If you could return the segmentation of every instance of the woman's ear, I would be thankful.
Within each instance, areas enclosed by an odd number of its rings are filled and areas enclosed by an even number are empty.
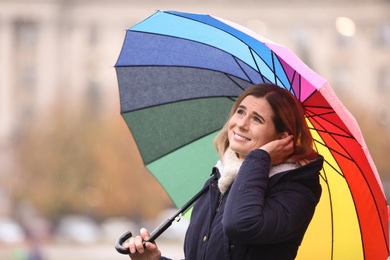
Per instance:
[[[279,137],[279,139],[283,139],[287,137],[288,136],[289,136],[288,132],[282,132]]]

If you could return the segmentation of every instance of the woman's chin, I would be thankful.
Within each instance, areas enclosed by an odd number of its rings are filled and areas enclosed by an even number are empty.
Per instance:
[[[237,148],[233,146],[230,146],[230,149],[238,155],[238,157],[242,159],[245,158],[245,157],[247,153],[247,152],[242,149]]]

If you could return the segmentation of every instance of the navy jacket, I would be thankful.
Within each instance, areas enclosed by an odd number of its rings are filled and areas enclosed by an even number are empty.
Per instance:
[[[311,220],[318,202],[321,195],[321,187],[319,183],[319,173],[323,164],[323,157],[319,155],[318,159],[296,169],[283,172],[269,178],[268,174],[270,170],[270,157],[268,153],[259,149],[249,153],[244,161],[234,182],[222,198],[216,184],[220,176],[217,168],[213,169],[214,177],[205,184],[209,186],[209,191],[205,194],[195,203],[185,240],[184,248],[186,260],[193,260],[204,259],[208,260],[221,259],[237,260],[250,259],[263,260],[270,259],[275,260],[294,259],[305,232]]]

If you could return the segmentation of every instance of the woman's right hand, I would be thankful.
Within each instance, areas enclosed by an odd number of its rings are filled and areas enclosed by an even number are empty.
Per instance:
[[[143,241],[147,241],[150,237],[149,231],[144,228],[141,228],[139,236],[133,237],[130,238],[128,244],[125,246],[128,247],[131,253],[130,255],[129,255],[132,260],[159,260],[161,257],[161,253],[156,244],[157,243],[146,242],[144,248]]]
[[[268,152],[271,158],[271,165],[276,165],[283,162],[294,152],[293,141],[293,137],[292,135],[288,135],[287,137],[269,142],[261,147],[259,147],[267,152]]]

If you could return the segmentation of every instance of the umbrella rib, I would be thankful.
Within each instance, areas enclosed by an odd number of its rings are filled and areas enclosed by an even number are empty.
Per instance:
[[[244,90],[244,88],[233,79],[230,74],[224,73],[227,78],[231,81],[239,88],[242,90]],[[253,83],[252,81],[251,83]]]
[[[326,128],[315,118],[320,118],[328,123],[332,125],[336,128],[345,133],[345,136],[343,137],[348,137],[354,139],[355,139],[351,134],[347,132],[343,129],[337,125],[333,122],[329,120],[322,116],[324,115],[335,114],[334,112],[329,112],[320,114],[316,114],[313,112],[312,111],[313,115],[306,115],[309,117],[313,120],[324,129]],[[343,136],[344,135],[332,133],[333,134],[341,136]],[[317,130],[320,131],[322,130]],[[309,112],[311,112],[310,110]]]
[[[311,112],[310,113],[306,113],[306,115],[308,118],[312,118],[321,117],[328,115],[335,114],[335,112],[333,111],[320,113],[316,113],[312,111],[306,109],[307,112]]]
[[[250,78],[248,74],[246,72],[242,67],[238,61],[238,60],[235,56],[231,55],[232,59],[233,58],[237,65],[245,75],[250,83],[253,84],[255,83],[250,79]],[[260,75],[262,76],[261,72]],[[257,68],[257,63],[256,66]],[[252,56],[253,58],[253,55]]]
[[[297,97],[300,101],[301,85],[301,75],[295,70],[294,69],[293,74],[291,80],[289,78],[284,66],[281,66],[282,70],[283,68],[284,76],[285,74],[289,83],[289,86],[288,86],[284,86],[283,82],[280,79],[280,81],[286,89],[288,87],[288,91],[293,93],[295,97]],[[275,58],[278,60],[279,64],[282,64],[280,57],[272,50],[271,50],[273,58],[272,60],[274,69],[275,81],[276,84],[276,78],[279,78],[275,72],[275,64],[274,60]],[[299,79],[298,78],[299,82],[298,87],[299,87],[299,91],[298,96],[293,87],[293,83],[295,79],[296,75],[298,75]]]
[[[300,95],[302,86],[301,85],[301,75],[299,74],[294,70],[292,78],[290,82],[289,81],[290,85],[290,91],[289,89],[290,93],[292,91],[297,98],[297,94],[298,95],[298,99],[300,100],[301,99]],[[298,79],[299,83],[298,85],[299,91],[298,89],[299,93],[296,93],[293,87],[292,86],[295,79],[296,75],[298,75]],[[283,69],[286,75],[288,74],[286,72],[283,66]]]
[[[330,147],[323,144],[317,140],[314,140],[317,142],[328,148],[330,150],[342,156],[347,159],[354,161],[347,150],[342,146],[338,140],[333,137],[336,136],[353,139],[356,139],[350,135],[346,135],[346,136],[339,134],[315,128],[310,127],[310,129],[312,129],[318,132],[319,133],[326,133],[337,143],[342,147],[345,153],[348,154],[349,157],[347,157],[336,150]],[[313,120],[317,122],[322,128],[324,128],[314,117]]]
[[[254,52],[256,53],[249,45],[248,47],[249,51],[252,57],[252,59],[257,69],[257,70],[261,77],[263,82],[266,82],[266,80],[268,81],[261,72],[260,68],[253,54]],[[261,58],[264,62],[266,64],[265,62],[259,54],[260,60]]]
[[[304,100],[302,100],[300,99],[302,104],[304,105],[302,106],[306,106],[303,104],[307,101],[305,100],[310,100],[318,91],[319,90],[311,92]],[[301,81],[299,85],[300,90],[301,92]],[[311,107],[315,107],[317,106],[313,106]],[[322,107],[320,106],[319,106],[320,108]],[[308,107],[310,107],[309,105]]]
[[[324,160],[327,164],[329,166],[336,172],[337,172],[337,174],[341,176],[341,177],[345,179],[345,177],[343,173],[335,168],[328,160]]]
[[[350,135],[345,135],[333,132],[332,132],[325,130],[318,129],[313,127],[309,127],[309,129],[315,130],[315,131],[323,133],[327,133],[332,136],[337,136],[341,137],[355,139]]]
[[[338,154],[346,159],[347,159],[353,162],[354,161],[344,155],[325,145],[317,140],[313,140],[318,144],[321,145]],[[324,159],[325,162],[337,172],[340,176],[344,176],[341,171],[337,170],[332,164],[327,161],[329,160]],[[332,155],[335,161],[337,161],[334,157],[333,155]],[[316,145],[315,143],[314,145]]]
[[[331,219],[330,217],[331,225],[331,235],[332,239],[331,246],[331,259],[333,259],[334,247],[334,240],[335,242],[334,235],[334,227],[333,214],[334,210],[333,209],[332,198],[332,194],[330,190],[329,183],[328,183],[326,170],[323,167],[322,171],[324,175],[325,176],[320,175],[326,184],[329,198],[329,203],[330,213]]]
[[[313,105],[305,105],[303,101],[303,104],[302,104],[305,109],[306,110],[307,110],[313,113],[309,108],[318,109],[326,109],[330,111],[331,112],[325,112],[328,113],[334,113],[334,111],[331,107],[327,106],[323,106],[317,105],[319,106]]]
[[[319,141],[315,139],[314,140],[316,143],[321,145],[327,148],[334,153],[336,153],[341,156],[348,160],[350,160],[350,161],[355,163],[355,161],[349,157],[348,157],[343,154],[342,154],[336,150],[335,150],[332,148],[328,146],[327,146]],[[335,170],[335,171],[339,172],[340,175],[342,175],[342,173],[338,171],[332,166]],[[348,154],[348,152],[344,150],[347,154]],[[334,157],[334,155],[333,158],[334,158],[336,162],[337,161]],[[314,145],[316,145],[315,143]]]
[[[272,59],[271,58],[272,62],[272,70],[274,73],[274,81],[276,85],[277,82],[277,77],[275,71],[275,63],[274,58],[275,60],[275,55],[273,51],[271,51],[271,55]]]
[[[276,58],[280,64],[280,60],[278,56],[275,52],[271,50],[272,62],[272,70],[274,73],[274,81],[276,85],[279,79],[279,82],[287,89],[288,87],[288,91],[291,92],[292,88],[292,82],[289,81],[290,86],[284,86],[283,82],[279,78],[278,76],[276,72],[275,61]],[[287,75],[285,70],[283,66],[281,66],[285,75]],[[295,76],[296,72],[294,69],[294,78]],[[294,96],[296,96],[296,94],[294,91]],[[300,80],[300,76],[299,74],[299,78]],[[298,85],[301,86],[301,84]]]

